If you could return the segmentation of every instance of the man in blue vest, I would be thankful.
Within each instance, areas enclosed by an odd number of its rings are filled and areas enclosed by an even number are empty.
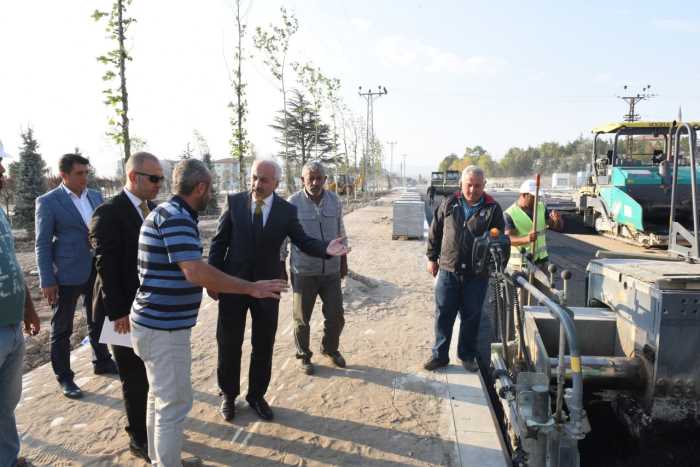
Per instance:
[[[542,201],[538,201],[538,208],[537,231],[535,231],[532,219],[536,192],[537,188],[534,179],[524,181],[521,185],[518,199],[504,212],[505,234],[509,236],[511,241],[511,251],[509,263],[510,269],[521,270],[522,266],[521,248],[525,248],[526,253],[532,253],[535,264],[544,267],[548,261],[548,254],[546,246],[545,232],[547,228],[557,231],[562,231],[564,226],[563,217],[555,210],[548,210]],[[533,241],[535,245],[535,252],[531,251]]]

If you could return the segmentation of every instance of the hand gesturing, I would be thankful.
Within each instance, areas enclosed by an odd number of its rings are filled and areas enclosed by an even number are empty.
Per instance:
[[[352,250],[343,243],[346,237],[340,237],[331,241],[326,249],[326,253],[331,256],[339,256],[346,255]]]

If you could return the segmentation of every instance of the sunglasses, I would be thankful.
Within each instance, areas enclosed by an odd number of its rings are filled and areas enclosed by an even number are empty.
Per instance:
[[[141,175],[147,177],[150,182],[156,184],[161,182],[166,178],[163,176],[159,176],[145,173],[141,172],[134,172],[138,175]]]

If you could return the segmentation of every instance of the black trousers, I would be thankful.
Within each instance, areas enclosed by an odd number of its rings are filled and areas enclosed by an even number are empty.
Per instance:
[[[111,349],[117,365],[122,386],[122,390],[128,425],[125,429],[131,438],[141,445],[147,445],[146,415],[149,386],[145,366],[143,362],[134,352],[132,348],[113,345]]]
[[[92,305],[93,289],[96,273],[94,266],[87,283],[80,285],[59,285],[57,302],[52,308],[50,344],[51,354],[51,361],[54,372],[59,382],[63,382],[75,378],[70,365],[70,340],[73,330],[73,323],[77,302],[80,296],[84,296],[84,301],[90,342],[93,352],[93,366],[97,368],[111,364],[111,357],[107,345],[99,343],[103,320],[93,321]]]
[[[275,299],[256,299],[240,295],[222,295],[219,302],[219,313],[217,327],[218,359],[217,377],[220,390],[229,397],[237,397],[240,393],[240,376],[242,347],[244,336],[247,313],[250,309],[252,321],[252,333],[251,337],[252,351],[249,370],[249,385],[247,397],[253,399],[262,398],[267,391],[271,378],[272,360],[275,338],[278,322],[279,301]]]

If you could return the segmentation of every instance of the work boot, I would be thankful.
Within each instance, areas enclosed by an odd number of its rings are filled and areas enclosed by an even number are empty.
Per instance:
[[[301,357],[299,360],[299,365],[303,372],[307,375],[313,375],[315,371],[313,364],[311,362],[310,357]]]
[[[339,351],[328,352],[322,351],[322,354],[329,358],[337,367],[344,368],[346,367],[346,362],[342,355],[341,355]]]
[[[448,366],[449,360],[442,360],[432,357],[434,358],[429,359],[423,366],[424,369],[430,371],[434,371],[440,368]]]
[[[477,362],[475,358],[470,358],[462,361],[462,365],[467,372],[476,373],[479,369],[479,367]]]

